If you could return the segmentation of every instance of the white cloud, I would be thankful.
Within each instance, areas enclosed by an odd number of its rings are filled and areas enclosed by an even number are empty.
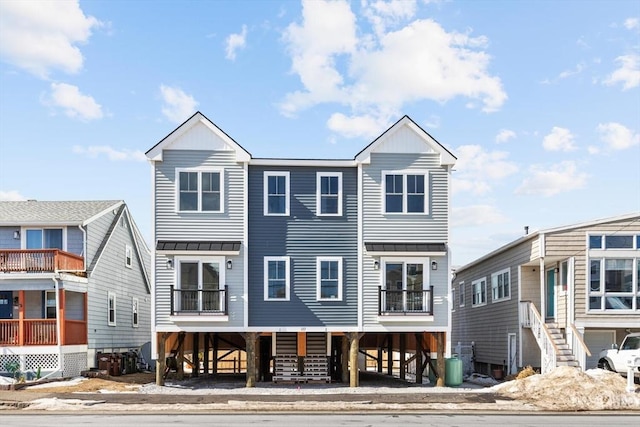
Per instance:
[[[575,162],[571,161],[564,161],[546,168],[539,165],[535,165],[530,168],[531,177],[525,179],[521,185],[516,189],[515,193],[525,195],[535,195],[550,196],[583,188],[585,187],[587,181],[588,175],[578,171]]]
[[[245,47],[246,46],[247,26],[243,24],[241,33],[235,34],[231,34],[227,37],[226,42],[226,58],[233,61],[236,59],[236,51]]]
[[[576,149],[574,142],[574,136],[568,129],[559,127],[553,127],[551,133],[545,136],[543,140],[543,146],[545,150],[550,151],[572,151]]]
[[[638,18],[627,18],[624,22],[624,26],[629,30],[640,28],[640,22]]]
[[[175,123],[181,123],[191,116],[196,110],[198,103],[191,95],[187,95],[183,90],[177,87],[173,87],[162,85],[160,87],[161,96],[163,100],[162,113],[171,121]]]
[[[470,98],[486,112],[498,110],[507,98],[499,78],[491,76],[488,72],[490,57],[483,49],[488,45],[485,37],[472,37],[467,33],[448,32],[433,20],[416,20],[404,23],[413,16],[410,2],[365,2],[363,6],[368,19],[377,22],[375,34],[368,34],[363,27],[358,27],[354,13],[347,2],[304,1],[302,22],[290,24],[283,37],[292,60],[291,71],[300,78],[303,89],[287,94],[279,106],[283,115],[292,116],[304,109],[323,103],[336,103],[348,106],[350,110],[345,116],[382,116],[402,110],[405,104],[426,99],[443,102],[459,97]],[[397,29],[386,31],[387,25],[402,23]]]
[[[508,153],[503,151],[486,152],[483,147],[476,145],[466,145],[458,147],[455,151],[458,158],[454,171],[452,189],[453,193],[468,192],[479,195],[484,194],[491,191],[491,183],[501,180],[517,172],[518,168],[515,163],[508,161]]]
[[[104,116],[101,105],[96,102],[91,96],[82,94],[77,86],[64,83],[51,83],[51,93],[47,96],[43,98],[42,103],[48,106],[62,108],[65,115],[71,118],[78,118],[82,120],[93,120],[102,118]]]
[[[0,201],[20,201],[27,200],[27,198],[21,195],[18,191],[14,190],[8,191],[1,191],[0,189]]]
[[[508,142],[509,139],[512,139],[516,137],[516,133],[514,131],[506,129],[501,129],[497,135],[495,139],[495,142],[499,144]]]
[[[583,63],[578,63],[575,68],[571,70],[566,70],[562,72],[558,75],[558,79],[564,79],[581,73],[586,67]]]
[[[363,0],[361,4],[363,10],[363,14],[370,22],[373,27],[376,34],[381,35],[385,32],[388,27],[396,25],[402,20],[412,18],[416,12],[416,0],[395,0],[387,1],[377,0],[371,1]]]
[[[333,113],[327,122],[328,128],[332,131],[348,138],[365,137],[370,139],[376,137],[389,127],[387,119],[369,115],[353,116],[349,117],[340,113]]]
[[[617,57],[615,61],[620,64],[620,68],[617,69],[604,80],[603,84],[610,86],[622,83],[623,87],[623,90],[627,90],[636,87],[640,85],[640,55],[634,54],[630,54]]]
[[[83,154],[90,158],[96,158],[104,154],[110,161],[137,161],[141,162],[146,161],[146,156],[141,150],[131,150],[125,149],[121,150],[117,150],[109,146],[95,146],[83,147],[75,144],[72,149],[73,152],[77,154]]]
[[[453,227],[478,226],[503,223],[507,220],[506,216],[500,212],[498,208],[492,205],[480,205],[465,206],[452,209],[452,218],[451,222]]]
[[[640,133],[635,133],[630,129],[621,124],[613,122],[601,124],[597,125],[597,130],[600,135],[600,139],[610,148],[614,150],[623,150],[631,147],[640,144]]]
[[[23,69],[45,80],[53,69],[61,70],[66,73],[77,73],[83,67],[83,57],[78,45],[87,42],[94,28],[99,27],[103,24],[92,16],[85,16],[77,1],[0,1],[0,56],[4,61]]]

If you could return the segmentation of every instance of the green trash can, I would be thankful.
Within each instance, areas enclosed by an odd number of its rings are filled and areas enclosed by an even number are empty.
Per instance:
[[[455,387],[460,386],[463,382],[463,376],[462,372],[463,365],[462,360],[455,357],[453,358],[447,358],[445,361],[445,385],[451,387]]]

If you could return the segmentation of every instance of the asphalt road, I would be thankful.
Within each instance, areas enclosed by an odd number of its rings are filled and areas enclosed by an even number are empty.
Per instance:
[[[1,421],[3,426],[37,427],[49,425],[74,426],[131,426],[142,427],[149,426],[182,425],[193,427],[205,426],[252,427],[258,425],[278,427],[323,427],[327,426],[338,427],[382,426],[386,427],[401,426],[417,426],[424,427],[437,426],[476,427],[482,425],[503,427],[522,426],[563,426],[567,427],[578,426],[614,426],[623,427],[640,425],[640,414],[630,415],[618,415],[611,413],[603,415],[583,414],[579,415],[549,414],[534,415],[492,414],[429,414],[174,414],[150,414],[146,415],[116,414],[71,414],[22,414],[18,415],[2,414]]]

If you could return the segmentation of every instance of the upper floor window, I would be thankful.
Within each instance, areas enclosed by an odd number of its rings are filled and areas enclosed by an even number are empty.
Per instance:
[[[290,289],[289,257],[264,257],[264,301],[268,300],[272,301],[276,300],[289,301]]]
[[[464,292],[465,292],[464,282],[461,282],[459,286],[459,305],[460,307],[464,307],[465,305],[465,296]]]
[[[62,228],[35,228],[35,229],[26,229],[26,249],[58,249],[63,250],[63,232]]]
[[[317,179],[316,189],[317,193],[317,215],[331,215],[338,216],[342,215],[342,173],[317,172]]]
[[[264,174],[264,215],[276,215],[289,216],[289,201],[290,197],[289,184],[289,172],[274,172],[266,171]]]
[[[116,294],[112,292],[108,292],[108,325],[111,326],[116,326]]]
[[[128,245],[125,245],[125,266],[129,268],[132,268],[132,247]]]
[[[342,258],[338,257],[319,257],[317,260],[317,300],[342,300]]]
[[[432,313],[431,298],[431,291],[428,285],[428,278],[425,274],[428,270],[425,268],[428,263],[426,259],[396,258],[382,259],[384,270],[384,287],[381,291],[381,309],[385,312],[407,312]]]
[[[132,298],[132,326],[134,327],[138,327],[139,325],[139,317],[138,306],[139,302],[138,298],[133,297],[135,298]]]
[[[408,173],[384,172],[384,213],[428,213],[427,202],[427,191],[426,193],[428,173]]]
[[[491,275],[492,298],[492,302],[508,299],[510,298],[510,278],[509,269],[505,269]]]
[[[589,249],[640,249],[640,235],[589,235]]]
[[[597,259],[591,258],[589,262],[589,311],[622,310],[640,310],[640,258],[611,258]]]
[[[177,169],[178,180],[177,184],[178,194],[178,211],[192,212],[223,212],[223,171],[219,170],[181,170]]]
[[[225,304],[224,291],[225,287],[224,276],[224,257],[206,257],[197,259],[178,258],[178,289],[174,298],[178,300],[175,305],[176,311],[185,312],[224,312],[225,308]]]
[[[472,300],[472,306],[477,306],[486,304],[487,300],[486,278],[483,278],[472,282],[473,291]]]

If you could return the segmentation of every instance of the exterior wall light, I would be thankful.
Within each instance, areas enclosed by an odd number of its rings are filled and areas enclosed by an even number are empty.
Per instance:
[[[170,270],[173,269],[174,265],[173,264],[173,259],[169,258],[168,258],[166,262],[166,268]]]
[[[233,262],[230,258],[229,260],[227,260],[226,264],[226,268],[230,270],[231,269],[233,268]]]
[[[17,240],[20,239],[20,232],[19,230],[15,230],[13,233],[13,238]]]
[[[374,265],[373,263],[374,270],[379,270],[380,266],[379,261],[375,260],[377,261],[374,261]]]
[[[435,260],[431,262],[431,269],[433,270],[437,270],[438,266],[437,262]]]

